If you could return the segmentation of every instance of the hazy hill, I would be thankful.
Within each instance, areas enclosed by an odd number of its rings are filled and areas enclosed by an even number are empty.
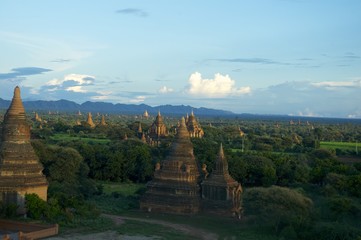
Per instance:
[[[88,101],[81,104],[66,100],[50,101],[46,101],[41,100],[37,101],[23,101],[24,106],[27,111],[48,111],[75,112],[79,111],[84,112],[89,112],[131,114],[143,114],[146,109],[149,114],[155,115],[159,111],[163,114],[180,115],[184,115],[193,111],[196,115],[213,116],[227,116],[234,115],[234,113],[229,111],[220,110],[207,108],[195,108],[190,106],[180,105],[175,106],[173,105],[162,105],[153,107],[145,104],[115,104],[103,102],[92,102]],[[0,109],[7,109],[12,101],[0,99]]]

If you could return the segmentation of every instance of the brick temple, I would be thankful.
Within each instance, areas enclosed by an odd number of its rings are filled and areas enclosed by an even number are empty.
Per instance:
[[[30,142],[30,127],[26,120],[25,109],[24,109],[20,94],[20,88],[16,87],[14,91],[14,95],[9,108],[4,116],[4,120],[2,124],[1,140],[0,145],[0,201],[6,204],[12,203],[19,205],[18,212],[20,214],[25,214],[24,198],[26,193],[35,193],[42,199],[46,201],[48,184],[46,179],[42,172],[43,168]]]
[[[207,212],[218,213],[223,215],[227,215],[230,213],[240,216],[241,212],[241,199],[242,189],[241,184],[234,180],[230,175],[228,169],[228,163],[224,153],[222,145],[221,144],[220,148],[214,169],[210,176],[203,180],[201,184],[202,192],[202,205],[203,211]]]
[[[140,203],[140,208],[146,211],[171,213],[186,214],[193,214],[199,212],[200,206],[200,188],[198,183],[200,174],[197,166],[193,152],[193,148],[185,122],[183,117],[169,155],[161,164],[157,163],[153,180],[147,183],[147,190]]]
[[[228,163],[221,144],[214,171],[210,175],[206,174],[206,166],[202,167],[203,174],[201,175],[196,162],[190,137],[192,133],[187,128],[186,123],[183,117],[176,135],[170,153],[162,163],[157,163],[153,180],[147,183],[147,190],[140,202],[140,208],[145,211],[154,212],[184,214],[195,214],[199,212],[205,212],[228,216],[240,216],[241,212],[241,199],[242,189],[241,184],[234,180],[230,175],[228,169]]]

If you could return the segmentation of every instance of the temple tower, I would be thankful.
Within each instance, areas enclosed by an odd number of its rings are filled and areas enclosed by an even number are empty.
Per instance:
[[[101,126],[107,126],[107,124],[105,120],[105,116],[103,115],[102,114],[101,121],[99,124]]]
[[[242,131],[240,127],[239,126],[238,132],[239,130],[239,135],[240,137],[244,137],[245,133]]]
[[[141,141],[146,144],[147,142],[147,141],[146,137],[144,133],[142,133],[141,137]]]
[[[92,119],[92,114],[89,112],[87,116],[87,120],[86,123],[92,128],[96,127],[95,126],[95,125]]]
[[[161,116],[159,111],[158,114],[153,123],[151,127],[150,125],[149,132],[149,136],[152,140],[152,145],[157,146],[159,146],[160,142],[160,139],[166,136],[168,136],[168,132],[167,128],[164,124],[162,114]]]
[[[193,111],[192,111],[190,116],[186,115],[188,116],[188,120],[186,122],[187,128],[190,135],[190,137],[201,138],[203,137],[204,133],[204,132],[200,125],[197,121],[194,115]]]
[[[153,138],[155,138],[155,139],[160,137],[167,136],[168,134],[166,126],[163,121],[163,117],[161,115],[159,111],[158,114],[155,120],[151,126],[150,129],[149,135]]]
[[[144,113],[143,114],[144,119],[145,118],[149,118],[149,115],[146,109]]]
[[[230,175],[228,169],[228,163],[223,150],[222,144],[221,144],[218,156],[216,163],[215,168],[208,178],[204,179],[201,185],[202,191],[202,207],[203,211],[208,212],[224,215],[236,215],[240,216],[241,210],[241,197],[242,189],[241,184],[234,180]]]
[[[39,116],[38,113],[35,112],[33,120],[37,122],[42,122],[42,120]]]
[[[138,127],[138,131],[137,129],[138,135],[142,135],[143,133],[141,122],[139,122]]]
[[[1,136],[2,140],[0,144],[0,200],[6,204],[14,203],[18,205],[18,213],[22,214],[26,213],[24,200],[25,194],[35,193],[42,199],[46,201],[48,184],[46,179],[42,172],[43,168],[30,142],[30,127],[26,120],[25,112],[20,95],[20,87],[15,87],[14,94],[11,104],[4,117]]]
[[[193,152],[193,147],[185,124],[185,120],[183,117],[171,148],[170,154],[166,158],[161,164],[157,163],[153,180],[147,183],[147,190],[140,203],[140,208],[146,211],[172,213],[185,214],[193,214],[199,211],[200,198],[199,185],[198,183],[199,173]]]

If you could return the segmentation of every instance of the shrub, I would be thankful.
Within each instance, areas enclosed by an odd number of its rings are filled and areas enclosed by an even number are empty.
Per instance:
[[[30,218],[38,220],[44,217],[48,207],[46,202],[40,198],[37,194],[33,193],[31,194],[26,194],[25,197],[26,204],[27,214]]]

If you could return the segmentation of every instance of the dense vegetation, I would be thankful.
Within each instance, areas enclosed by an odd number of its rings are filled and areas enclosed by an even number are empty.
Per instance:
[[[206,163],[208,171],[212,171],[220,143],[224,146],[230,172],[234,179],[242,183],[244,190],[243,200],[244,218],[239,225],[259,228],[285,239],[355,239],[361,235],[361,159],[357,144],[361,142],[361,126],[359,122],[340,123],[336,120],[325,122],[311,122],[312,118],[301,123],[277,120],[216,119],[203,119],[201,123],[205,133],[203,139],[193,139],[194,151],[199,166]],[[69,115],[59,116],[49,115],[47,121],[39,129],[39,123],[33,122],[33,145],[44,167],[44,172],[49,182],[49,199],[47,203],[32,195],[27,196],[27,205],[30,217],[59,223],[65,225],[79,224],[78,218],[91,219],[103,212],[121,213],[130,209],[137,209],[139,197],[144,191],[144,184],[152,178],[155,163],[163,160],[167,154],[172,140],[172,129],[169,137],[156,147],[152,147],[140,141],[136,131],[140,121],[145,132],[150,126],[152,119],[144,119],[127,116],[108,116],[109,125],[93,128],[75,125],[76,117]],[[106,188],[110,183],[138,184],[139,188],[131,194],[123,194],[116,189],[110,190]],[[167,126],[175,126],[178,118],[165,118]],[[0,212],[4,215],[9,215],[10,210],[3,206]],[[239,128],[243,131],[244,135],[240,134]]]

